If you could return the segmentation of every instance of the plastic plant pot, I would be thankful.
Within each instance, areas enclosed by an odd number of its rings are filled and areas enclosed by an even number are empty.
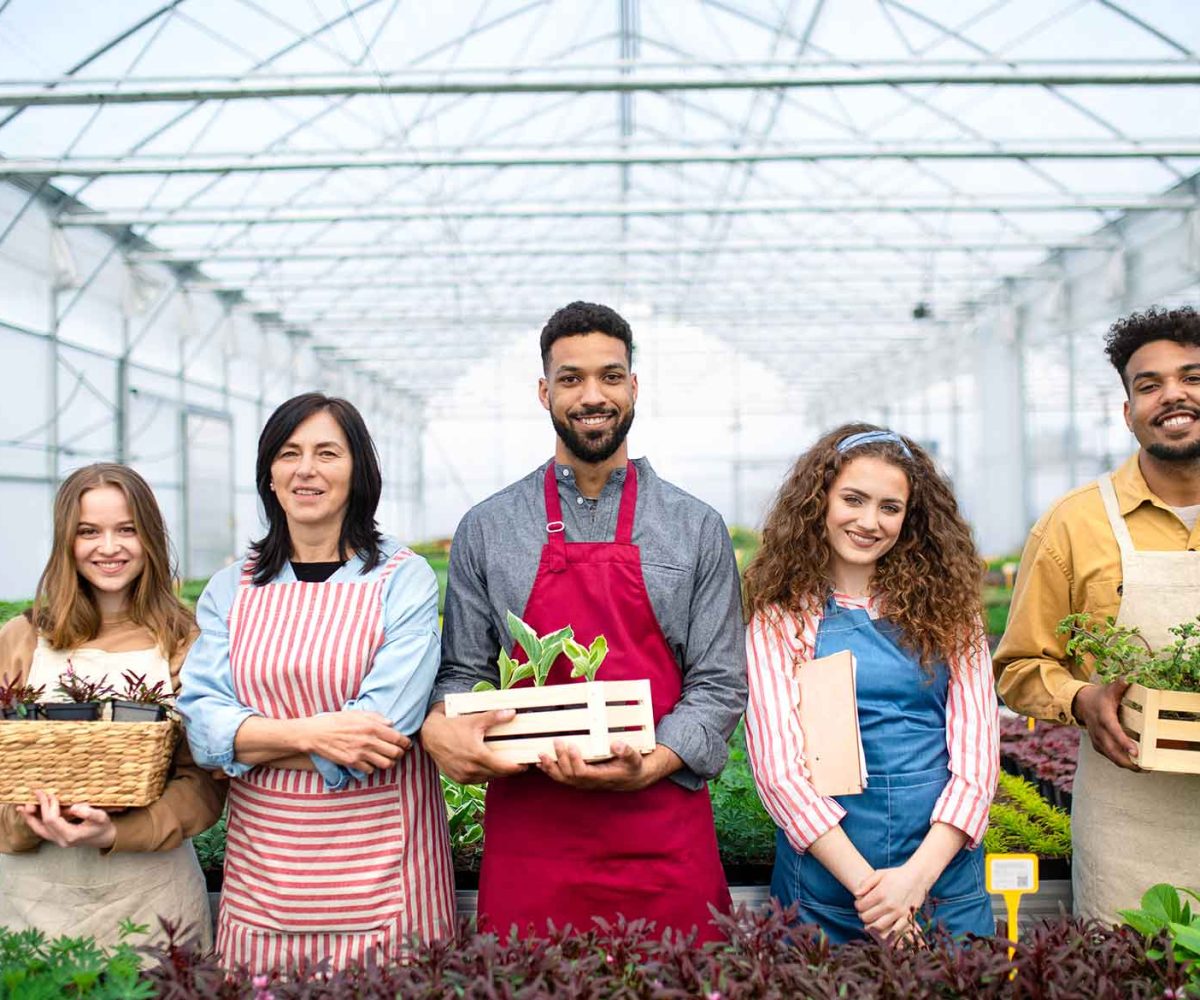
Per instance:
[[[166,706],[118,699],[113,699],[112,704],[112,722],[156,722],[163,721],[166,716]]]
[[[20,705],[0,710],[0,718],[6,721],[32,721],[40,718],[40,706],[35,703],[25,703]]]
[[[41,707],[44,718],[51,721],[94,721],[99,718],[101,702],[89,702],[69,703],[44,703]]]

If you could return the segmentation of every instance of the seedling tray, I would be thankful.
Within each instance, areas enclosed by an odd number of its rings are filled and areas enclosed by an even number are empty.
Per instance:
[[[578,747],[585,762],[611,758],[610,744],[619,740],[643,753],[649,753],[655,746],[654,724],[649,679],[631,681],[600,681],[453,694],[445,697],[445,714],[451,718],[500,709],[516,709],[516,718],[487,730],[485,744],[513,763],[537,763],[541,754],[555,755],[554,744],[557,739]]]
[[[1194,774],[1200,774],[1200,693],[1157,690],[1134,684],[1128,688],[1121,702],[1119,716],[1122,726],[1139,745],[1138,766],[1145,770]]]

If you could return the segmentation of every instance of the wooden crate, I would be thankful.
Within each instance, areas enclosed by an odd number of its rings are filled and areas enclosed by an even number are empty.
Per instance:
[[[646,754],[655,748],[655,736],[649,679],[631,681],[601,681],[452,694],[445,697],[445,711],[449,718],[498,709],[515,709],[518,715],[510,721],[491,728],[484,737],[487,745],[508,760],[518,763],[537,763],[540,754],[554,755],[554,743],[557,739],[577,746],[586,762],[611,758],[610,744],[619,740]]]
[[[1120,723],[1139,744],[1138,766],[1146,770],[1200,774],[1200,693],[1157,690],[1135,684],[1130,686],[1123,697],[1119,711]],[[1185,713],[1191,717],[1186,719],[1164,718],[1167,713]]]

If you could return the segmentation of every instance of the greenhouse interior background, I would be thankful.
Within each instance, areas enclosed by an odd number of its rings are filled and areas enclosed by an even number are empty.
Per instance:
[[[434,4],[399,0],[0,0],[0,369],[0,478],[6,516],[0,526],[0,598],[30,597],[49,545],[52,495],[69,470],[96,460],[128,461],[148,478],[165,510],[185,578],[208,577],[260,531],[253,478],[256,435],[273,406],[309,388],[347,397],[362,409],[380,450],[386,480],[381,525],[410,542],[449,536],[466,509],[547,458],[554,436],[536,397],[539,328],[555,309],[577,298],[611,304],[632,321],[641,391],[630,451],[720,510],[729,524],[756,528],[789,463],[824,429],[849,418],[885,423],[927,444],[952,478],[986,555],[1011,553],[1052,498],[1118,464],[1133,448],[1120,413],[1124,390],[1101,352],[1107,325],[1134,310],[1200,301],[1200,18],[1192,0],[470,0]]]

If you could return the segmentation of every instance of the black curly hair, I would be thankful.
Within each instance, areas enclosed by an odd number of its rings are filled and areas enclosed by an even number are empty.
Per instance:
[[[1159,340],[1167,340],[1194,346],[1200,346],[1200,315],[1191,305],[1168,310],[1151,308],[1142,313],[1134,313],[1112,324],[1106,339],[1105,353],[1118,372],[1128,392],[1129,385],[1126,376],[1126,369],[1132,355],[1145,344]]]
[[[626,348],[627,360],[632,366],[633,344],[631,328],[627,321],[614,310],[605,305],[580,301],[575,301],[556,311],[549,319],[541,332],[540,348],[544,371],[548,369],[549,352],[554,342],[563,337],[596,333],[602,333],[622,341]]]

